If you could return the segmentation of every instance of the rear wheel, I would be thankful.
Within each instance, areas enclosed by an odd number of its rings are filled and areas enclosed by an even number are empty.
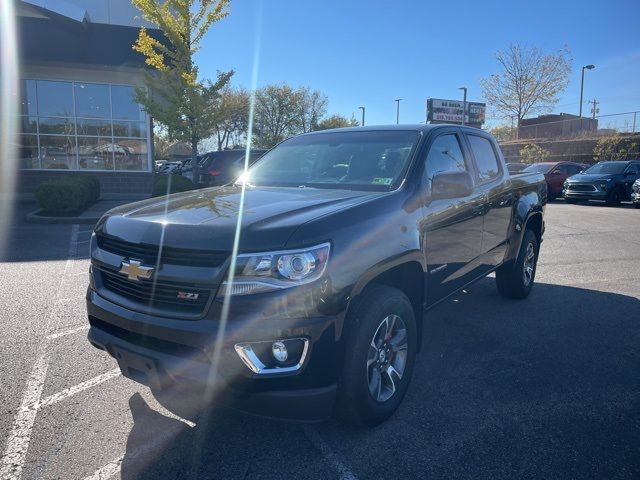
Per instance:
[[[622,200],[622,194],[619,188],[615,188],[611,190],[611,191],[608,195],[606,200],[606,204],[609,206],[619,206]]]
[[[527,229],[524,234],[518,257],[513,261],[507,263],[499,268],[496,272],[496,282],[499,293],[503,296],[508,298],[521,299],[526,298],[532,290],[535,278],[539,246],[537,238],[535,234],[532,230]]]
[[[414,364],[417,346],[417,330],[415,317],[411,303],[404,293],[394,288],[381,285],[373,285],[367,289],[355,308],[348,315],[346,321],[344,368],[339,382],[337,414],[344,422],[360,426],[374,426],[389,418],[399,406],[408,388]]]
[[[579,202],[579,201],[572,199],[567,198],[565,197],[564,199],[565,203],[570,204],[578,204]]]

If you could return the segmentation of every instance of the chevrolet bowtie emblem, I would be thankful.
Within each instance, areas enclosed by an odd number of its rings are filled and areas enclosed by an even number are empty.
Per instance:
[[[119,273],[127,275],[128,279],[131,280],[137,281],[141,279],[150,279],[155,269],[151,267],[143,266],[140,261],[132,260],[128,260],[130,262],[122,261],[121,266]]]

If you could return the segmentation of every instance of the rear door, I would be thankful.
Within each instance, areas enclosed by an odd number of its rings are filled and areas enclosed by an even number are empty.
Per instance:
[[[426,274],[427,296],[427,304],[431,305],[468,283],[479,275],[477,271],[482,235],[482,219],[484,196],[481,192],[475,191],[470,195],[461,198],[434,200],[427,203],[424,208],[423,219],[421,224],[422,242],[428,268]],[[473,175],[473,168],[459,129],[452,128],[440,131],[437,137],[433,139],[424,159],[422,182],[423,188],[430,192],[431,179],[435,173],[466,171]]]
[[[466,132],[466,138],[475,163],[476,179],[478,191],[487,197],[484,211],[483,232],[481,247],[481,261],[485,270],[489,270],[499,265],[503,260],[507,249],[509,225],[511,221],[514,199],[511,182],[508,173],[503,167],[504,163],[500,150],[492,137],[483,134]]]

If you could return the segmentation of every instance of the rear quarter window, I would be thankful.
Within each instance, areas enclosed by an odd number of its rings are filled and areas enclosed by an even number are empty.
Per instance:
[[[485,183],[499,177],[501,169],[499,160],[491,142],[486,138],[475,135],[467,135],[476,163],[478,180],[482,183]]]

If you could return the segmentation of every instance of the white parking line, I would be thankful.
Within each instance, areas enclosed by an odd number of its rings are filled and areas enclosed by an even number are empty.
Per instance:
[[[34,423],[37,413],[37,409],[41,396],[49,364],[48,341],[46,337],[39,346],[35,356],[37,359],[29,375],[20,407],[14,421],[0,465],[0,480],[15,480],[21,477]],[[54,296],[55,304],[61,303],[60,297],[65,276],[72,264],[77,251],[78,225],[72,225],[68,257]],[[56,330],[59,319],[55,313],[56,309],[52,309],[47,317],[44,330],[46,334]]]
[[[51,395],[40,401],[39,407],[43,407],[55,404],[71,396],[98,385],[107,381],[120,375],[120,370],[117,368],[95,377],[91,379]]]
[[[86,330],[90,328],[88,324],[87,325],[83,325],[78,327],[62,331],[48,335],[47,338],[48,340],[52,340],[79,332]]]
[[[303,431],[305,435],[318,450],[322,453],[323,457],[338,473],[340,480],[357,480],[357,478],[349,468],[333,450],[330,446],[311,425],[303,425]]]

